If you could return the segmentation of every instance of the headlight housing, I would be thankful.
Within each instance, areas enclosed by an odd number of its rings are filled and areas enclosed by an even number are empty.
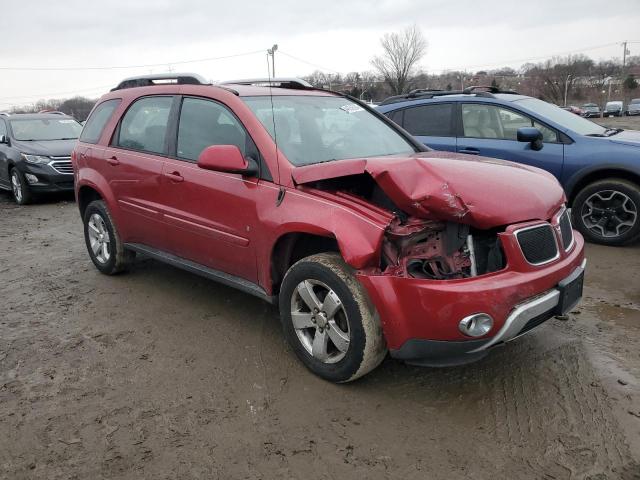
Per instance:
[[[47,164],[51,162],[51,161],[50,157],[37,155],[22,154],[22,158],[29,163],[36,164]]]

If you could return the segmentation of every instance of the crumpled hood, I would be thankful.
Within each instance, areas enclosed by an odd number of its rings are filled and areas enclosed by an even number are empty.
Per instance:
[[[297,185],[335,178],[366,173],[372,176],[380,187],[398,208],[409,214],[420,218],[453,221],[484,229],[530,220],[545,220],[550,218],[565,200],[563,189],[553,175],[540,169],[510,162],[481,157],[430,151],[406,157],[387,157],[344,160],[295,168],[292,175]]]
[[[78,140],[59,140],[37,141],[24,141],[12,140],[12,147],[25,154],[49,156],[70,156],[73,149],[77,141]]]

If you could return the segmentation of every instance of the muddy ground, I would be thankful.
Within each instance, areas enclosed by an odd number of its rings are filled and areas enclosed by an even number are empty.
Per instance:
[[[97,272],[86,254],[77,207],[69,198],[20,208],[0,193],[0,479],[89,479],[114,478],[183,479],[357,478],[430,479],[640,479],[640,246],[625,248],[587,247],[589,262],[584,303],[566,320],[551,320],[535,332],[492,353],[488,358],[470,366],[446,369],[415,368],[387,359],[378,369],[354,384],[337,386],[308,374],[282,339],[276,310],[255,298],[151,260],[139,259],[130,273],[109,278]]]

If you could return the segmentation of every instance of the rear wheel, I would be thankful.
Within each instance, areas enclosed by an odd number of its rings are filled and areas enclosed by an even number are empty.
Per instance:
[[[279,307],[285,335],[296,354],[309,370],[323,378],[335,382],[347,382],[357,379],[375,368],[384,358],[387,352],[378,316],[363,287],[354,277],[352,269],[336,253],[323,253],[304,258],[292,266],[286,274],[281,286]]]
[[[627,180],[614,178],[599,181],[589,184],[579,192],[574,201],[572,211],[573,223],[580,232],[591,242],[609,245],[622,245],[634,242],[640,238],[640,187],[636,184]]]
[[[103,273],[110,275],[118,273],[126,269],[133,260],[135,256],[134,252],[125,249],[105,203],[101,200],[95,200],[88,205],[84,213],[83,219],[84,223],[85,240],[90,257],[97,269]]]
[[[32,195],[24,176],[16,167],[11,169],[10,174],[11,187],[14,198],[17,204],[22,205],[26,205],[32,201]]]

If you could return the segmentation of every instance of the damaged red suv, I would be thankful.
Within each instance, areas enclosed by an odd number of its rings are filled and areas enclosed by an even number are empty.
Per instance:
[[[137,252],[243,290],[279,306],[284,333],[298,357],[311,371],[328,380],[346,383],[374,369],[389,352],[392,357],[416,365],[454,365],[480,359],[494,347],[526,333],[551,317],[571,310],[581,298],[584,271],[583,238],[572,229],[563,190],[551,174],[536,168],[472,156],[430,151],[385,117],[353,99],[290,79],[209,85],[193,74],[129,78],[100,100],[89,117],[73,155],[76,191],[89,255],[99,271],[112,275],[125,269]]]

